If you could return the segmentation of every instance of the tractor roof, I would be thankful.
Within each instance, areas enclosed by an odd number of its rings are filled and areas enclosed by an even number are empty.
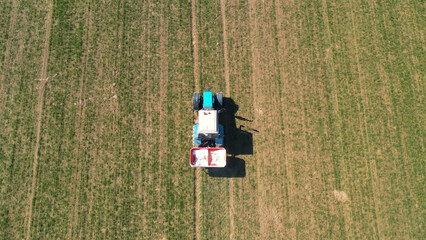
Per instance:
[[[213,93],[210,91],[204,91],[203,96],[203,109],[212,108],[213,108]]]

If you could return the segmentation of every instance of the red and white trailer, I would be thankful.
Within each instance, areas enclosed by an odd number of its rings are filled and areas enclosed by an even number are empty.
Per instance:
[[[226,166],[226,149],[224,148],[208,147],[195,147],[191,149],[190,154],[190,163],[191,167],[198,167],[217,168],[221,168]]]

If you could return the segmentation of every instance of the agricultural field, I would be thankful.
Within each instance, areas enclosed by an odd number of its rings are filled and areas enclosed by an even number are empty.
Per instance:
[[[309,1],[207,1],[193,0],[159,1],[6,0],[0,6],[0,182],[0,239],[347,239],[362,238],[385,239],[425,239],[425,102],[424,5],[419,1],[341,1],[335,0]],[[190,168],[189,151],[192,146],[192,93],[207,90],[224,93],[227,112],[222,121],[225,126],[225,142],[229,154],[226,172]]]

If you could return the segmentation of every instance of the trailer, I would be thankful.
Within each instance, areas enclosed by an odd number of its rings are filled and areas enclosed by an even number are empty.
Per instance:
[[[218,168],[227,166],[226,165],[226,149],[224,148],[206,147],[208,148],[200,147],[195,147],[191,149],[190,160],[190,165],[193,167],[213,167]]]

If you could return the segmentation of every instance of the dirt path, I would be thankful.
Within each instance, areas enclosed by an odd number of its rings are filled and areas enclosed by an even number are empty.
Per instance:
[[[228,40],[226,20],[226,9],[225,0],[221,0],[220,3],[221,14],[222,22],[222,34],[223,42],[224,64],[224,68],[225,90],[225,96],[229,98],[231,94],[230,91],[229,69],[228,48]],[[228,181],[229,208],[230,230],[230,239],[234,239],[234,205],[233,192],[234,194],[233,185],[233,181],[231,177]]]
[[[34,155],[32,175],[32,180],[30,193],[29,200],[28,217],[27,226],[26,239],[29,240],[31,235],[31,224],[32,220],[33,204],[35,189],[37,169],[38,159],[39,155],[38,155],[40,143],[40,132],[42,121],[41,123],[42,118],[43,106],[44,94],[45,86],[48,80],[47,73],[47,67],[49,55],[49,44],[52,14],[53,10],[53,3],[51,0],[50,2],[45,24],[46,33],[45,36],[44,48],[42,60],[42,66],[40,74],[40,79],[38,101],[36,108],[37,114],[36,137],[36,141],[34,151]]]
[[[194,87],[195,93],[200,91],[199,83],[200,79],[199,69],[198,48],[198,44],[196,12],[196,0],[191,0],[191,25],[192,45],[193,65]],[[201,206],[200,197],[201,192],[200,188],[201,182],[201,170],[195,167],[195,179],[194,177],[195,197],[195,239],[201,239],[200,224],[200,210]]]

